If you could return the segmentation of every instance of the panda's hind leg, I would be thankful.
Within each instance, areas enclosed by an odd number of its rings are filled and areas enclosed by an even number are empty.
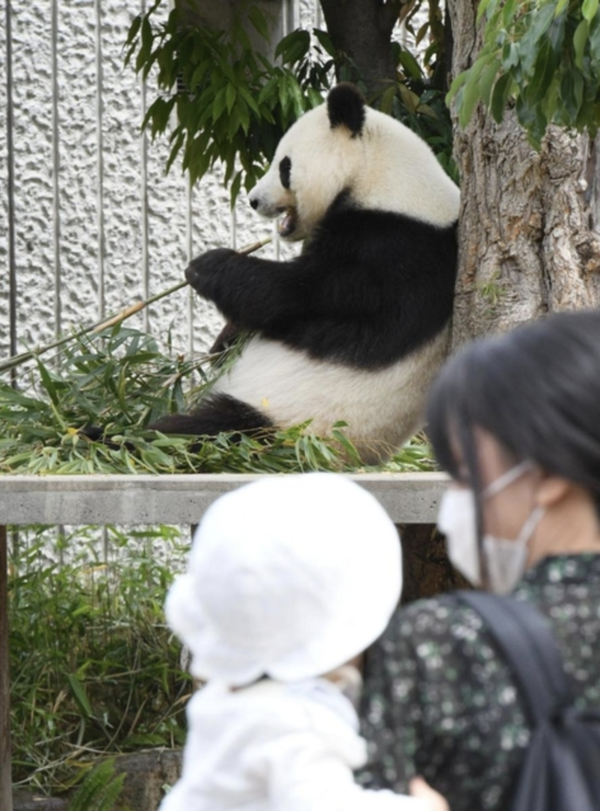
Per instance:
[[[225,394],[217,393],[208,396],[196,411],[184,414],[167,415],[147,427],[165,434],[213,437],[222,432],[258,436],[266,434],[274,427],[271,421],[265,415],[251,406],[235,398]]]

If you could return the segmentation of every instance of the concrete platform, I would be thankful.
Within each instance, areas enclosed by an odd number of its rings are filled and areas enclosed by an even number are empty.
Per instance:
[[[0,476],[0,524],[170,524],[197,523],[208,506],[222,494],[261,477],[257,475],[235,474],[182,474],[175,475],[4,476]],[[440,499],[448,479],[443,473],[377,473],[350,475],[351,479],[362,485],[378,499],[395,523],[423,524],[435,522]]]

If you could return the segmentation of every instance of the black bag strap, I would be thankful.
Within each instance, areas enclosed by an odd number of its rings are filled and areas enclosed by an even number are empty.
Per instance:
[[[506,661],[514,672],[529,711],[531,724],[535,726],[552,717],[559,708],[572,705],[573,698],[550,626],[545,617],[531,604],[516,599],[474,591],[456,591],[457,597],[476,611],[483,619]]]
[[[573,697],[549,623],[535,607],[524,601],[477,592],[454,592],[460,600],[471,607],[481,616],[504,659],[512,669],[526,705],[533,733],[511,805],[514,811],[547,811],[551,809],[572,809],[576,811],[600,811],[600,709],[577,710],[574,706]]]

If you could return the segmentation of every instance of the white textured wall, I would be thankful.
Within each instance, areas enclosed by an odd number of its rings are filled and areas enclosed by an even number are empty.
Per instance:
[[[18,351],[46,342],[69,328],[87,325],[128,305],[179,282],[190,256],[212,247],[247,244],[272,233],[272,229],[250,210],[242,193],[233,219],[229,209],[228,194],[216,177],[205,178],[191,195],[177,165],[165,176],[166,138],[150,144],[139,130],[144,108],[143,88],[132,67],[123,67],[123,47],[130,22],[140,10],[140,0],[11,0],[12,15],[15,199],[15,249],[18,280]],[[172,328],[175,350],[203,349],[220,327],[221,317],[185,289],[153,306],[147,316],[137,316],[128,323],[149,329],[160,339]],[[7,356],[9,348],[8,287],[8,254],[6,33],[6,0],[0,4],[0,266],[0,356]],[[291,14],[289,2],[283,4],[286,23],[311,25],[314,2],[305,0]],[[278,246],[268,246],[262,255],[274,255]],[[148,104],[155,95],[151,84],[147,91]]]

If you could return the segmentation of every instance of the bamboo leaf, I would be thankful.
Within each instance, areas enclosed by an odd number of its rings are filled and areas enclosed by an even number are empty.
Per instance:
[[[251,5],[248,15],[250,20],[254,27],[265,40],[269,40],[269,32],[265,16],[257,5]]]
[[[301,29],[296,29],[282,39],[276,48],[275,55],[282,57],[282,64],[288,64],[300,61],[306,56],[310,46],[310,36],[309,32]]]
[[[423,70],[413,55],[408,50],[403,48],[400,52],[399,58],[401,64],[408,76],[414,79],[420,79],[423,75]]]
[[[533,46],[546,34],[554,18],[554,6],[550,3],[535,11],[537,12],[532,16],[531,24],[528,31],[528,38]],[[515,0],[508,0],[512,2]]]
[[[495,0],[483,0],[478,4],[477,11],[477,21],[479,22],[490,6],[491,6],[492,11],[496,3],[495,4]]]
[[[575,65],[581,70],[583,70],[583,63],[585,47],[588,41],[589,29],[589,24],[587,20],[582,20],[577,27],[573,36],[573,45],[575,57]]]
[[[499,59],[495,59],[484,70],[481,75],[479,83],[479,95],[482,102],[486,107],[488,106],[492,87],[496,79],[501,63]]]
[[[469,77],[469,71],[463,71],[454,79],[448,92],[445,99],[446,104],[448,108],[458,92],[463,86]]]
[[[331,38],[327,32],[319,29],[313,29],[313,33],[319,43],[327,53],[331,56],[335,56],[336,51],[333,45]]]
[[[591,22],[596,15],[600,4],[600,0],[583,0],[581,11],[583,18],[589,22]]]
[[[502,21],[504,26],[508,28],[511,24],[513,20],[515,12],[518,7],[519,0],[507,0],[503,7],[502,12]]]
[[[93,718],[93,711],[88,698],[84,685],[75,674],[67,673],[66,676],[67,680],[78,706],[85,718]]]
[[[215,97],[214,103],[212,107],[212,120],[214,124],[218,121],[225,110],[226,106],[226,98],[227,86],[220,88]]]
[[[579,72],[572,68],[563,75],[561,82],[561,97],[566,109],[570,122],[574,124],[580,111],[583,100],[584,83],[583,78]]]
[[[226,86],[225,95],[225,101],[228,114],[230,114],[234,106],[236,101],[237,93],[235,86],[231,84]]]
[[[490,105],[491,112],[494,119],[497,123],[501,123],[512,84],[512,79],[510,74],[503,74],[497,81],[493,89]]]

